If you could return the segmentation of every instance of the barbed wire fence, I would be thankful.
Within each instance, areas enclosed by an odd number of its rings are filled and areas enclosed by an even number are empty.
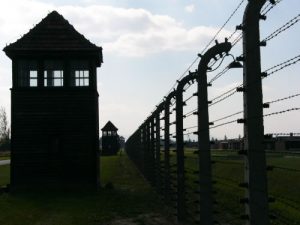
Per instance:
[[[232,225],[247,224],[281,225],[288,224],[300,225],[300,198],[299,194],[300,162],[300,133],[296,131],[265,133],[264,128],[269,118],[278,118],[300,111],[300,105],[286,105],[282,108],[270,111],[271,106],[287,103],[299,98],[300,90],[265,101],[263,95],[263,82],[271,79],[298,64],[300,60],[300,55],[295,55],[266,69],[261,70],[261,48],[291,29],[300,21],[299,13],[277,28],[263,39],[259,40],[260,27],[259,20],[265,20],[267,15],[283,1],[251,0],[247,2],[243,22],[228,37],[224,42],[219,43],[216,38],[243,4],[242,0],[201,52],[179,78],[153,112],[126,142],[126,150],[129,156],[167,204],[171,207],[178,220],[191,224],[211,225],[216,224]],[[237,70],[238,79],[228,88],[221,91],[211,91],[218,82],[226,78],[228,73],[232,74],[232,68],[243,68],[243,77],[241,70]],[[234,129],[238,129],[239,135],[228,139],[225,132],[222,140],[212,137],[221,129]],[[230,53],[234,50],[238,51],[238,43],[243,39],[243,51],[235,57]],[[193,72],[189,71],[198,61],[198,69]],[[222,114],[231,110],[222,110],[227,106],[234,111]],[[227,61],[230,56],[234,61]],[[215,74],[209,79],[208,74]],[[222,64],[227,60],[225,68]]]

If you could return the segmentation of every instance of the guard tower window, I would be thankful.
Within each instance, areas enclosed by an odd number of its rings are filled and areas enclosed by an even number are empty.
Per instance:
[[[64,83],[63,63],[60,61],[54,61],[47,60],[44,64],[44,86],[47,87],[62,87]]]
[[[37,81],[37,73],[38,75],[37,68],[37,62],[33,60],[20,60],[18,64],[18,74],[17,83],[19,87],[37,87],[38,82]]]
[[[37,76],[37,71],[30,71],[29,74],[29,80],[30,78],[29,85],[31,87],[37,87],[37,82],[38,84],[37,79],[38,79]]]
[[[89,77],[90,79],[89,72],[89,62],[86,60],[72,60],[71,63],[71,85],[74,86],[89,86]]]
[[[75,86],[89,86],[89,71],[87,70],[76,70],[75,73]]]

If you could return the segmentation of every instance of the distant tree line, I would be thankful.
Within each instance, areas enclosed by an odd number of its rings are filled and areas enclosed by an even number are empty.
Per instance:
[[[5,151],[10,149],[10,128],[8,122],[7,114],[5,109],[6,108],[2,107],[0,109],[0,151]]]

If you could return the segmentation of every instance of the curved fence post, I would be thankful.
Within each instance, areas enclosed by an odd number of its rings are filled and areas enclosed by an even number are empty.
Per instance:
[[[245,90],[244,95],[244,116],[245,154],[245,177],[246,197],[245,201],[246,215],[243,216],[246,220],[246,224],[262,224],[269,225],[267,184],[266,167],[266,160],[263,143],[264,139],[263,112],[262,85],[261,76],[260,37],[259,27],[260,13],[262,6],[265,4],[266,0],[249,0],[244,14],[243,23],[243,43],[244,65],[244,72],[243,77]]]
[[[156,183],[155,174],[155,119],[152,113],[150,120],[149,124],[150,124],[150,158],[150,170],[149,172],[150,176],[150,180],[151,184],[155,187],[155,181]]]
[[[226,41],[220,44],[216,43],[216,45],[211,48],[202,56],[201,55],[201,60],[198,66],[198,131],[199,167],[200,209],[200,225],[214,225],[213,216],[213,207],[212,186],[211,157],[210,148],[209,125],[208,105],[207,82],[207,76],[208,64],[210,60],[214,58],[218,55],[229,52],[231,48],[231,44]]]
[[[161,155],[160,148],[160,120],[161,104],[157,109],[155,113],[155,169],[156,187],[158,192],[161,193],[162,189],[161,184],[161,160],[160,153]]]
[[[177,171],[177,216],[179,221],[182,221],[186,219],[186,208],[185,201],[186,203],[185,194],[185,178],[184,155],[184,147],[183,124],[183,95],[184,87],[188,82],[193,80],[196,79],[196,73],[191,73],[185,77],[181,80],[179,82],[176,91],[176,139]]]
[[[141,160],[142,166],[141,166],[144,176],[146,173],[146,128],[145,124],[142,124],[141,128],[142,130],[142,144],[141,153],[142,151]]]
[[[164,129],[164,169],[165,173],[164,175],[165,181],[164,179],[165,184],[164,186],[165,192],[164,190],[166,202],[170,202],[171,198],[171,192],[170,169],[170,105],[171,99],[175,97],[176,91],[172,91],[166,98],[164,104],[164,108],[165,112],[164,119],[165,124]]]
[[[148,181],[152,182],[151,181],[151,125],[149,117],[146,122],[146,143],[147,147],[146,150],[146,158],[147,156],[145,163],[147,166],[147,170],[146,168],[147,174],[146,172]]]

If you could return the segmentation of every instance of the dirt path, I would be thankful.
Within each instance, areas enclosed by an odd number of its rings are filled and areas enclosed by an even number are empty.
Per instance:
[[[2,165],[6,165],[10,164],[10,160],[0,160],[0,167]]]
[[[171,219],[167,218],[157,214],[143,214],[135,218],[127,219],[120,219],[112,221],[111,222],[107,224],[102,224],[105,225],[178,225],[175,221],[171,221]]]

